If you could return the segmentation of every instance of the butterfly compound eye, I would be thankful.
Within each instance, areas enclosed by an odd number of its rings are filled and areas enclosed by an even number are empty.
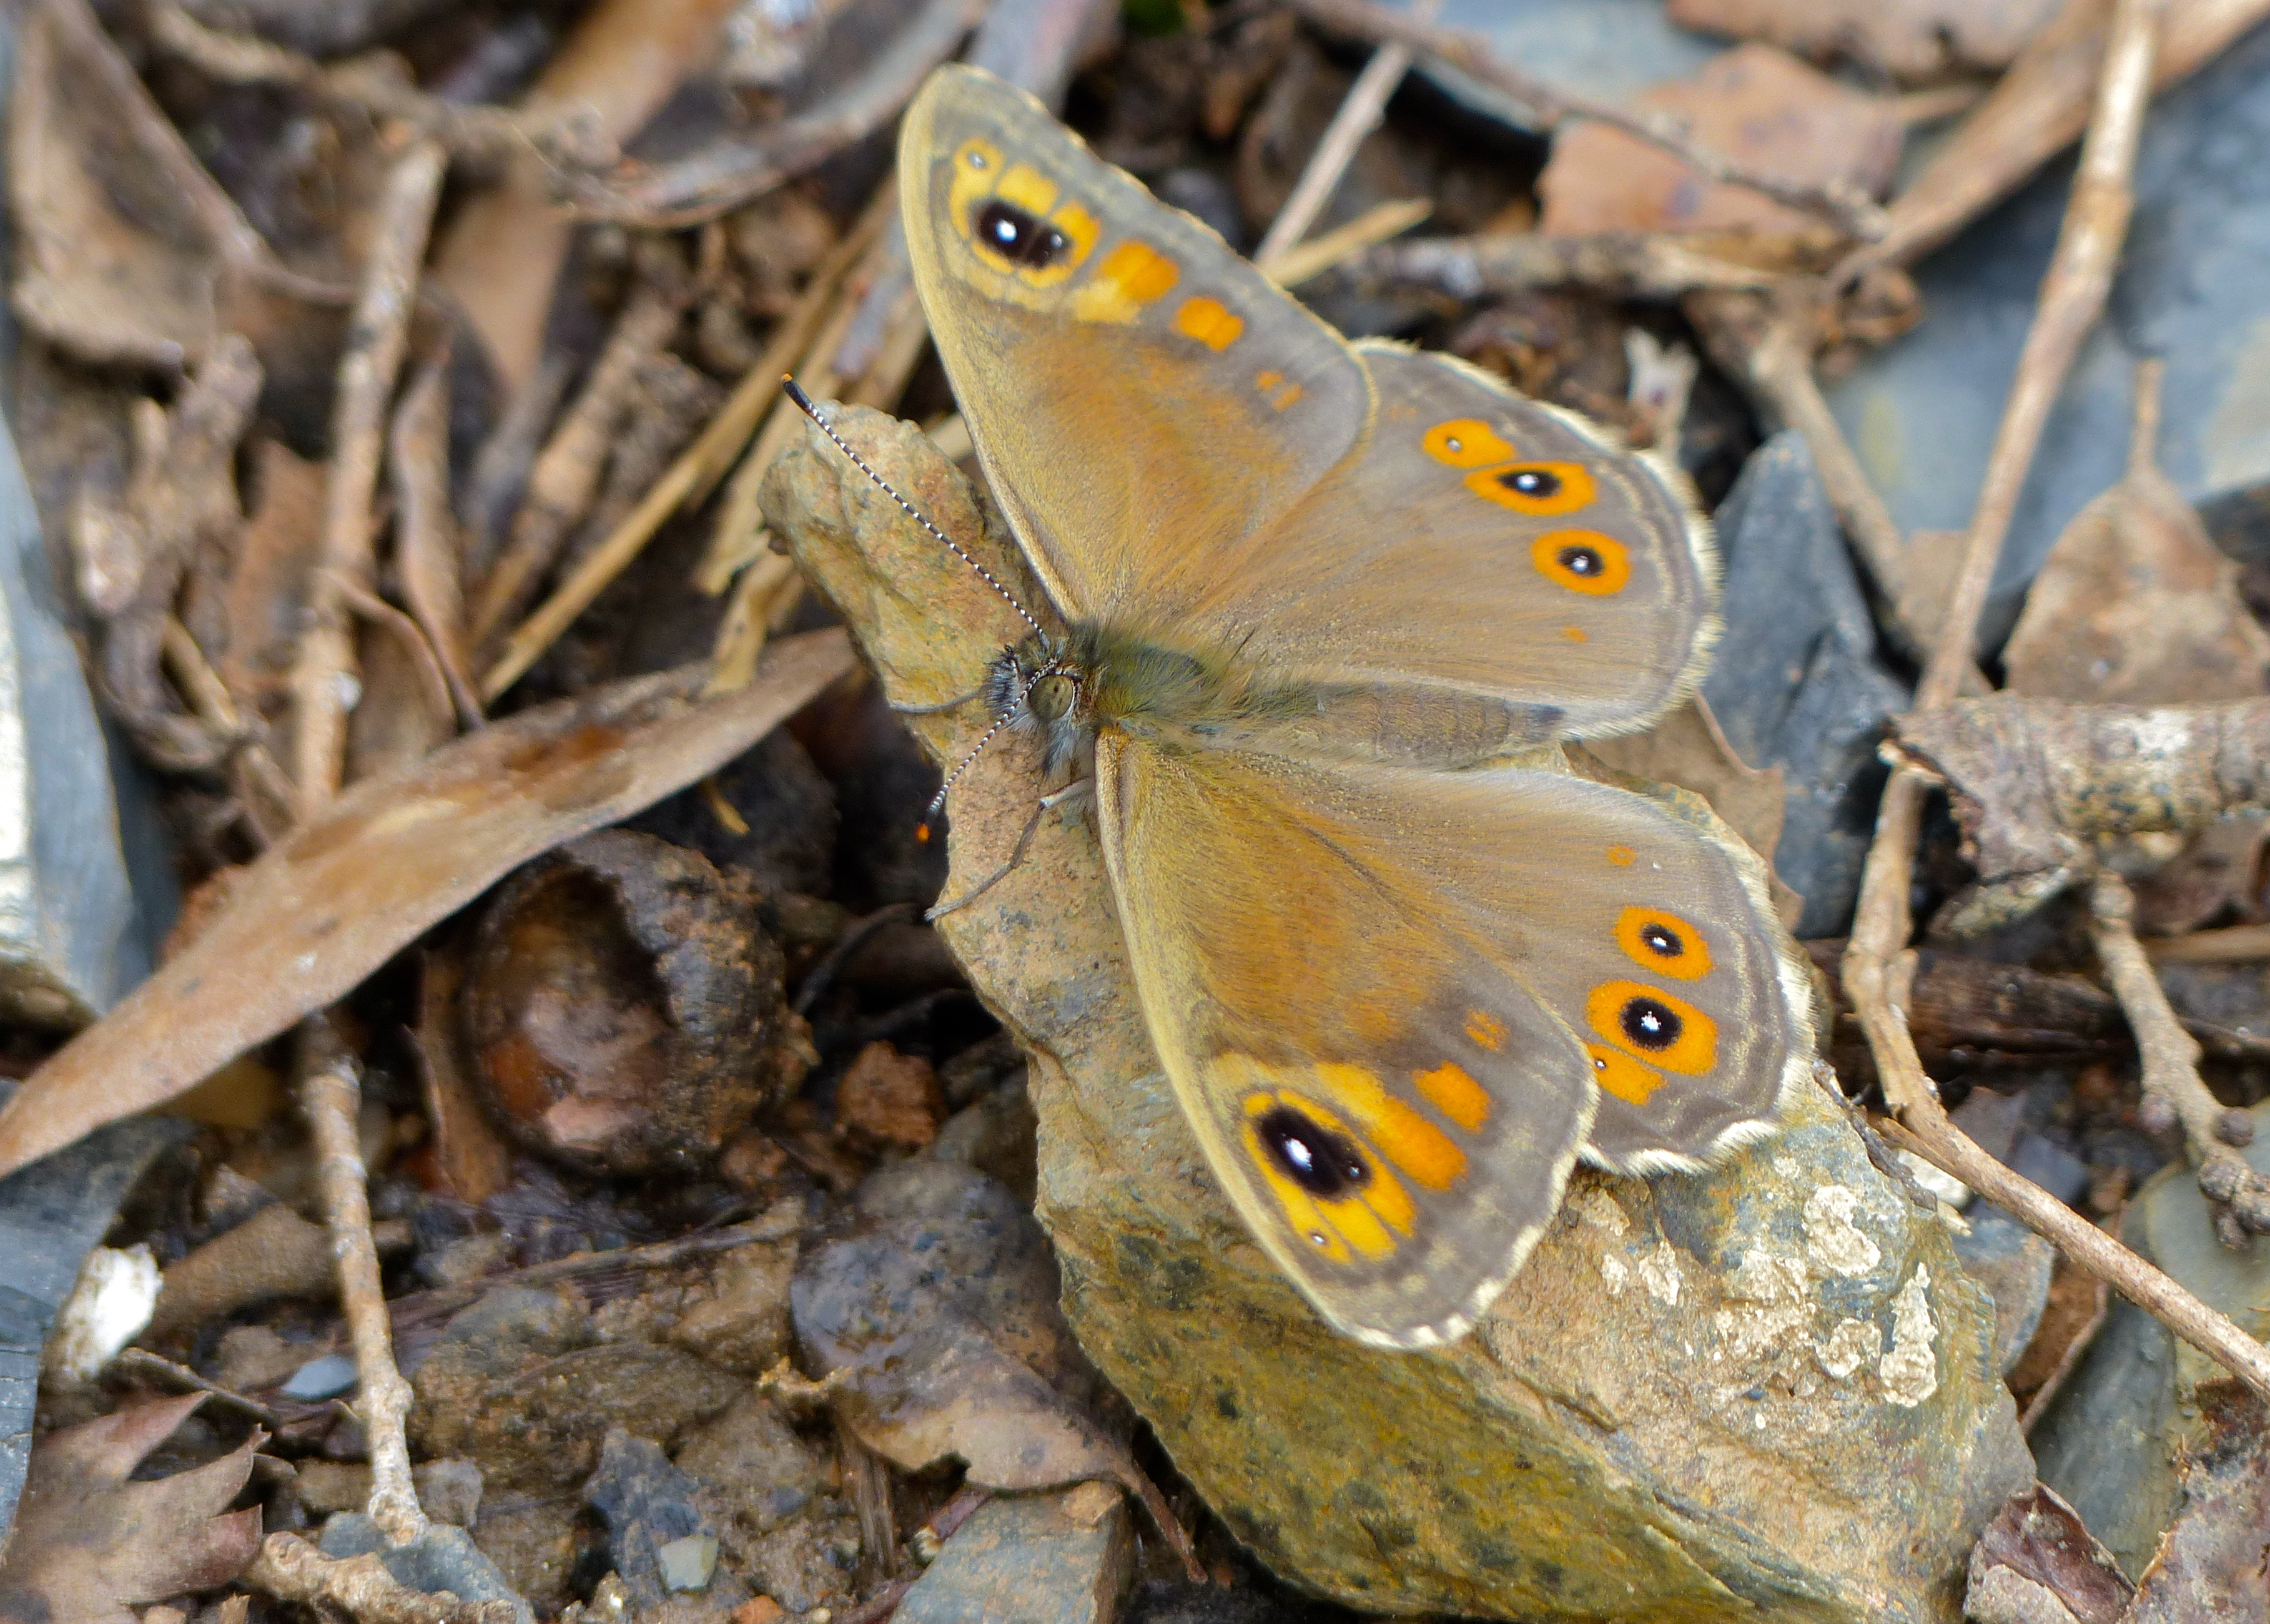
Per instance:
[[[1263,1115],[1253,1125],[1260,1141],[1282,1172],[1308,1194],[1325,1201],[1342,1198],[1369,1182],[1371,1171],[1356,1147],[1342,1136],[1324,1129],[1300,1110],[1282,1104]]]
[[[1069,249],[1072,242],[1065,232],[1017,206],[996,197],[984,204],[976,215],[976,238],[981,244],[1016,265],[1027,269],[1042,269],[1058,261]]]
[[[1078,696],[1078,684],[1072,676],[1059,673],[1041,678],[1034,684],[1027,702],[1032,715],[1042,721],[1052,722],[1061,719],[1073,709]]]

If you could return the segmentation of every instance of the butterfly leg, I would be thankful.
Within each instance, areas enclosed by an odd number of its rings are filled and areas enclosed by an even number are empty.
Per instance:
[[[973,888],[953,901],[935,905],[923,916],[929,922],[968,906],[1020,865],[1045,813],[1061,806],[1092,800],[1095,790],[1093,777],[1084,777],[1038,800],[1007,860]]]

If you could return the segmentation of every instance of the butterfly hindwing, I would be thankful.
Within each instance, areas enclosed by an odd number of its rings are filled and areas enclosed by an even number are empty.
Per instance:
[[[911,266],[934,337],[993,487],[1057,606],[1070,618],[1165,618],[1220,576],[1226,557],[1287,510],[1359,441],[1371,411],[1369,376],[1345,340],[1286,296],[1199,222],[1161,204],[1129,175],[1099,159],[1029,97],[976,70],[951,66],[935,74],[908,111],[901,135],[901,174]]]
[[[1588,1124],[1597,1091],[1576,1037],[1428,892],[1428,876],[1397,861],[1390,826],[1335,799],[1329,777],[1287,761],[1228,750],[1174,753],[1107,733],[1099,743],[1097,774],[1102,838],[1142,1007],[1165,1071],[1225,1190],[1271,1257],[1339,1329],[1376,1346],[1421,1347],[1460,1335],[1516,1271],[1553,1214]]]

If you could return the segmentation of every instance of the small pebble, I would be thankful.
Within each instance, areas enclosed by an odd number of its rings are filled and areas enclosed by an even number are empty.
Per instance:
[[[695,1534],[671,1540],[657,1547],[656,1554],[661,1579],[665,1590],[681,1592],[698,1591],[707,1587],[714,1572],[718,1551],[718,1541],[713,1534]]]
[[[352,1358],[344,1354],[331,1354],[312,1361],[301,1366],[278,1390],[280,1397],[301,1402],[317,1402],[351,1392],[357,1384],[357,1370]]]
[[[2247,1110],[2237,1109],[2227,1109],[2221,1113],[2216,1128],[2217,1135],[2224,1143],[2236,1147],[2243,1147],[2251,1144],[2254,1137],[2255,1126],[2251,1114]]]

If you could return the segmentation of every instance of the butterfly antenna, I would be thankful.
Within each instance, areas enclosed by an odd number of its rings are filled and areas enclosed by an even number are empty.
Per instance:
[[[854,449],[818,412],[813,402],[791,376],[783,376],[783,388],[790,400],[873,483],[912,518],[962,561],[1009,604],[1035,634],[1043,631],[1040,623],[991,572],[904,498]]]

